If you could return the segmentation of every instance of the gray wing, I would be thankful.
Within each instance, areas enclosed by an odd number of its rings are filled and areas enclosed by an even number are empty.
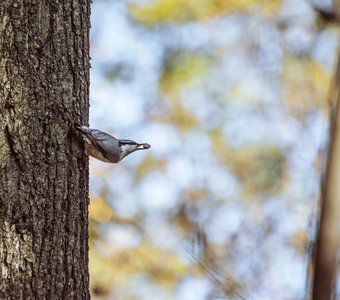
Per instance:
[[[92,145],[92,147],[96,148],[101,154],[103,157],[112,162],[118,162],[120,158],[121,151],[118,140],[109,134],[106,133],[96,129],[91,129],[87,127],[83,126],[79,127],[76,128],[83,133],[90,141]]]
[[[89,137],[92,141],[100,150],[103,156],[107,158],[109,160],[113,162],[118,162],[120,158],[121,153],[121,149],[119,146],[118,140],[112,136],[106,133],[99,130],[93,129],[92,128],[90,136]]]
[[[107,141],[112,139],[117,140],[114,137],[109,134],[96,129],[89,129],[88,134],[94,138],[95,140],[100,141]]]

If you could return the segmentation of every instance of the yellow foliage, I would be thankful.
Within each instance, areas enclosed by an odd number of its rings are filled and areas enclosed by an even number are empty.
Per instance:
[[[166,164],[166,160],[162,160],[156,159],[152,156],[150,155],[146,155],[143,161],[136,167],[135,171],[136,181],[140,181],[144,176],[151,172],[157,171],[161,171],[165,170]]]
[[[250,195],[261,193],[274,193],[278,192],[282,186],[284,178],[284,157],[279,148],[275,146],[266,146],[268,145],[242,147],[234,148],[229,146],[225,141],[219,129],[211,131],[210,135],[212,140],[213,150],[222,162],[227,165],[242,184],[243,193]]]
[[[283,72],[282,71],[283,98],[283,102],[286,106],[291,114],[301,118],[313,108],[328,105],[324,100],[326,98],[331,79],[331,73],[322,65],[314,61],[304,60],[297,57],[286,55]]]
[[[211,62],[211,58],[205,54],[193,53],[177,53],[167,59],[160,81],[160,88],[164,93],[169,94],[173,94],[179,88],[190,83],[193,79],[206,74],[210,68]]]
[[[89,252],[89,268],[91,280],[90,285],[91,291],[95,290],[99,290],[103,293],[109,293],[111,289],[115,284],[120,283],[117,279],[117,275],[118,277],[120,273],[113,269],[113,267],[107,259],[107,258],[102,256],[96,251],[95,251],[94,247],[90,245]]]
[[[175,253],[153,246],[147,243],[141,243],[138,248],[120,249],[118,252],[112,249],[111,253],[107,258],[99,253],[95,245],[90,246],[90,265],[91,287],[97,289],[106,291],[111,289],[115,285],[123,286],[131,280],[131,276],[143,274],[148,276],[151,280],[166,288],[174,288],[178,281],[189,272],[189,266],[179,260]],[[104,243],[99,241],[96,243]]]
[[[181,23],[194,20],[203,21],[216,17],[237,11],[249,11],[255,6],[261,6],[262,10],[276,11],[277,8],[273,5],[277,3],[276,7],[280,4],[281,1],[267,0],[154,0],[151,4],[143,5],[130,5],[130,12],[135,19],[149,26],[153,26],[163,22],[168,22]]]
[[[290,242],[289,240],[290,245],[294,247],[299,253],[304,254],[306,253],[306,251],[308,243],[308,235],[305,230],[304,232],[303,230],[295,232],[290,238]]]
[[[229,166],[244,185],[243,190],[244,194],[252,195],[258,193],[275,193],[279,192],[284,180],[284,158],[280,150],[274,146],[262,146],[258,147],[248,147],[234,150],[233,152],[235,157],[229,162]]]
[[[202,188],[197,188],[195,189],[189,189],[184,192],[184,199],[185,197],[186,201],[193,202],[199,201],[209,196],[210,196],[210,191],[206,189]]]
[[[90,202],[89,209],[89,218],[96,221],[101,222],[107,222],[111,220],[113,215],[113,212],[111,207],[108,202],[104,199],[99,197],[92,197]]]
[[[184,108],[180,102],[176,99],[171,100],[173,101],[169,101],[169,111],[167,115],[157,116],[159,117],[154,117],[154,120],[157,121],[166,123],[170,123],[178,128],[182,131],[187,131],[191,129],[193,127],[197,125],[198,121],[195,116],[192,115],[188,110]]]

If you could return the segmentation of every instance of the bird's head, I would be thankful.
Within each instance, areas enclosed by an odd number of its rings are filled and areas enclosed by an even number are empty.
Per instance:
[[[119,144],[119,148],[120,147],[122,152],[121,153],[120,160],[121,160],[128,155],[138,150],[145,150],[150,148],[151,146],[150,144],[146,143],[138,143],[134,141],[130,140],[126,140],[120,139],[118,140]]]

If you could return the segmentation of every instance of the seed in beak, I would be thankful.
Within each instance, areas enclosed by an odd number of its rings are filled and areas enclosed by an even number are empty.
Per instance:
[[[143,149],[147,149],[151,148],[151,145],[147,143],[144,143],[140,145]]]

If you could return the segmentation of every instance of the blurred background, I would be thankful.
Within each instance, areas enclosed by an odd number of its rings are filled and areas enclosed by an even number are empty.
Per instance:
[[[90,125],[120,138],[150,143],[151,149],[134,153],[115,166],[90,159],[90,276],[92,299],[151,300],[260,299],[301,299],[305,298],[313,221],[315,217],[321,171],[325,158],[328,124],[327,97],[337,56],[339,38],[336,18],[326,13],[332,10],[331,1],[276,0],[94,0],[92,5]]]

